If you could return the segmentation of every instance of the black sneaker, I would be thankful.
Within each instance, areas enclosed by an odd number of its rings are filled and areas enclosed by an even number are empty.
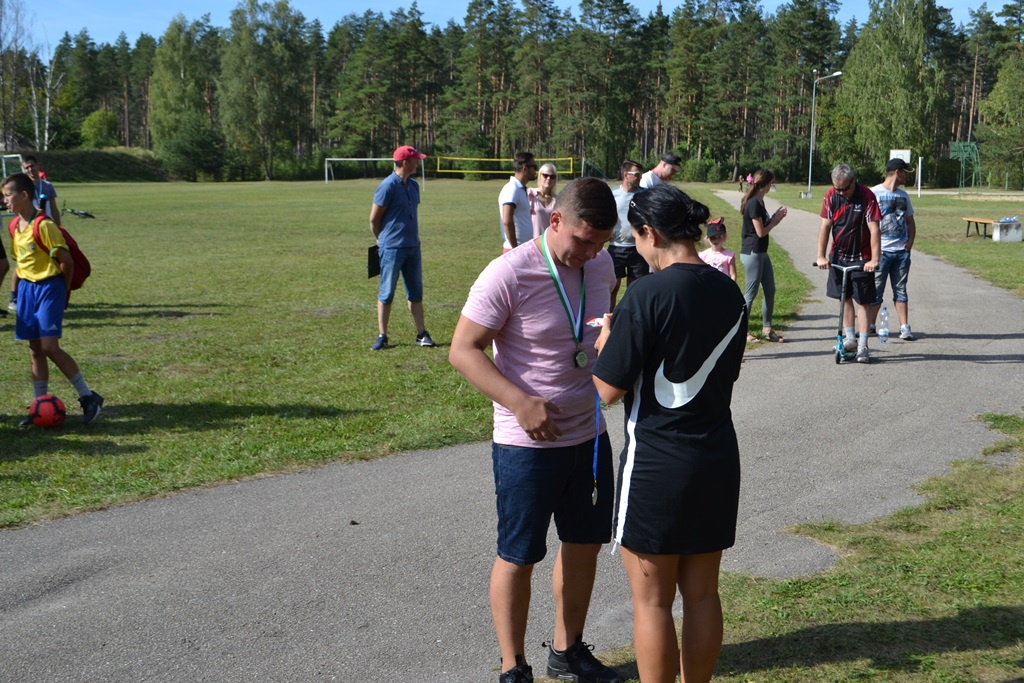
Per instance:
[[[435,347],[436,345],[434,341],[431,338],[428,332],[425,329],[424,332],[420,334],[417,334],[415,344],[416,346],[425,347]]]
[[[93,422],[99,416],[104,401],[103,397],[94,391],[87,396],[82,397],[79,399],[83,412],[83,423],[87,425]]]
[[[521,664],[499,675],[499,683],[533,683],[532,669],[529,665]]]
[[[592,652],[594,646],[579,640],[563,653],[557,653],[554,649],[552,643],[547,643],[550,652],[547,667],[547,675],[557,680],[570,681],[574,683],[621,683],[625,680],[618,673],[595,658]]]
[[[33,418],[30,416],[24,418],[19,422],[18,427],[24,429],[30,428],[34,426]]]
[[[388,339],[386,334],[380,334],[377,339],[371,347],[371,350],[377,351],[389,348]]]

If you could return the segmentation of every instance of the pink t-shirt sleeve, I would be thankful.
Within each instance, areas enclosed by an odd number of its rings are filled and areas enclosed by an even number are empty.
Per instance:
[[[492,330],[499,330],[503,328],[514,305],[512,298],[515,290],[513,278],[514,274],[505,262],[500,259],[494,259],[480,274],[471,289],[462,313],[466,317],[476,323]]]

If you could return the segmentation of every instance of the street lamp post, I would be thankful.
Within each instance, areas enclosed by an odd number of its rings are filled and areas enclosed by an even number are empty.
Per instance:
[[[810,147],[809,154],[808,183],[806,192],[804,194],[804,198],[811,198],[812,194],[811,191],[814,143],[815,139],[815,117],[816,95],[816,87],[818,82],[832,78],[841,76],[843,71],[835,71],[834,73],[818,78],[814,78],[812,90],[812,113],[810,131]],[[818,70],[813,68],[813,73],[816,77]]]

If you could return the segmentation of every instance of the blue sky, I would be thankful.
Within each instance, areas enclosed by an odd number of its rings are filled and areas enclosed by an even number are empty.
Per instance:
[[[192,21],[209,12],[214,26],[224,27],[228,25],[230,12],[239,4],[237,0],[175,0],[167,6],[158,3],[135,0],[50,0],[45,3],[25,3],[32,25],[32,35],[39,46],[55,47],[65,32],[74,35],[86,27],[96,43],[114,43],[122,30],[133,44],[141,32],[160,37],[172,18],[179,12]],[[371,3],[357,3],[347,0],[291,0],[291,6],[309,19],[318,18],[327,30],[345,15],[364,12],[369,8],[387,14],[394,10],[411,6],[411,0],[375,0]],[[451,18],[461,23],[469,0],[420,0],[418,6],[427,22],[443,25]],[[853,16],[861,23],[866,17],[867,3],[862,0],[844,0],[840,5],[839,21],[844,24]],[[968,8],[981,5],[963,0],[938,0],[939,5],[951,9],[954,21],[966,24],[969,20]],[[635,0],[631,3],[645,16],[657,6],[657,0]],[[782,2],[766,0],[761,3],[767,12],[773,12]],[[559,5],[577,12],[578,4],[565,0],[555,0]],[[663,1],[663,9],[667,15],[679,3],[674,0]],[[1003,0],[989,3],[989,10],[996,11],[1003,6]]]

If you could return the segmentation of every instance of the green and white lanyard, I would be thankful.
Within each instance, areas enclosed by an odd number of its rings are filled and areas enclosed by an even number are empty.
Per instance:
[[[541,238],[542,251],[550,274],[561,302],[571,325],[573,338],[576,344],[576,350],[573,355],[573,365],[578,368],[585,368],[588,361],[586,353],[581,347],[583,336],[586,291],[585,286],[585,270],[581,267],[581,291],[579,309],[578,313],[574,313],[571,307],[565,290],[547,245],[547,230]]]
[[[541,237],[542,251],[552,280],[571,326],[573,338],[576,344],[576,350],[573,356],[573,365],[578,368],[585,368],[588,362],[588,357],[582,346],[584,327],[585,301],[586,296],[585,279],[585,269],[581,266],[581,289],[579,311],[574,314],[555,264],[547,245],[548,230]],[[594,487],[592,497],[592,504],[596,505],[598,494],[597,479],[599,444],[600,414],[600,397],[595,388],[595,432],[593,465]]]

